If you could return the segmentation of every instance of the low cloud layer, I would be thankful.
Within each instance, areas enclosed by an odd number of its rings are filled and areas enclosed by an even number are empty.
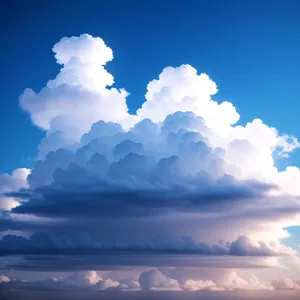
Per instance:
[[[143,272],[137,277],[131,277],[119,281],[109,278],[103,278],[95,271],[81,272],[77,272],[62,278],[50,278],[45,280],[35,281],[30,281],[12,280],[6,276],[0,275],[0,288],[10,290],[80,290],[95,291],[108,290],[131,291],[216,291],[220,292],[227,291],[252,291],[293,290],[297,291],[300,290],[300,281],[294,281],[288,278],[275,278],[269,283],[260,282],[254,275],[248,281],[242,278],[234,271],[230,271],[225,278],[223,278],[217,282],[210,280],[199,280],[190,278],[181,281],[167,276],[157,269],[150,269]]]
[[[114,244],[104,244],[93,242],[88,234],[80,234],[77,239],[73,240],[62,236],[48,234],[34,234],[28,239],[19,236],[9,235],[5,235],[0,242],[0,255],[6,255],[19,254],[19,255],[40,253],[41,254],[95,254],[93,255],[107,254],[109,250],[115,254],[129,254],[140,255],[144,253],[162,254],[169,255],[184,254],[214,256],[248,256],[252,257],[287,256],[296,254],[296,251],[291,248],[281,244],[273,242],[268,244],[264,242],[256,242],[245,236],[241,236],[235,241],[231,243],[215,244],[209,244],[202,242],[197,243],[189,237],[172,238],[166,237],[162,237],[151,240],[147,243],[143,244],[127,244],[116,241]]]

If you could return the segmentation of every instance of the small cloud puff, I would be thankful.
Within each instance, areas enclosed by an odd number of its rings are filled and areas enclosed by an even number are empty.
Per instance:
[[[7,174],[4,174],[0,175],[0,210],[9,210],[19,205],[18,199],[13,198],[15,197],[10,197],[5,195],[6,193],[11,192],[18,190],[22,188],[27,188],[28,186],[27,178],[30,173],[30,170],[25,168],[21,168],[14,170],[11,175]]]

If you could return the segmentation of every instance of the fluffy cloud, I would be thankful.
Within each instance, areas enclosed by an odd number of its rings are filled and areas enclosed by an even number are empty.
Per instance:
[[[93,123],[99,120],[122,122],[127,129],[132,122],[133,117],[128,114],[128,109],[126,103],[126,98],[128,94],[125,90],[119,90],[115,88],[109,88],[114,82],[113,76],[106,71],[104,67],[106,63],[113,59],[113,55],[112,51],[104,42],[101,38],[94,38],[87,33],[78,37],[64,38],[61,41],[54,45],[53,50],[58,63],[63,66],[55,79],[48,81],[47,85],[38,93],[30,89],[26,89],[20,99],[21,107],[25,110],[29,112],[33,123],[43,129],[47,130],[47,135],[40,147],[41,157],[43,157],[43,153],[71,143],[77,142],[84,133],[88,131]],[[53,136],[54,135],[59,135],[59,140]]]
[[[269,256],[267,255],[274,256],[292,254],[297,253],[290,248],[289,248],[284,245],[274,242],[275,241],[268,243],[264,242],[260,241],[261,242],[256,242],[245,236],[241,236],[236,241],[231,244],[230,251],[231,254],[246,256],[246,255],[253,256]]]
[[[232,169],[231,172],[247,178],[255,176],[276,181],[287,189],[286,178],[290,178],[291,168],[286,170],[287,174],[276,170],[272,153],[276,151],[283,156],[300,146],[296,138],[285,134],[280,136],[276,129],[268,126],[260,120],[256,119],[243,126],[235,126],[239,119],[239,115],[232,103],[225,101],[220,104],[210,98],[217,93],[216,84],[205,74],[197,74],[197,70],[189,65],[183,65],[177,68],[168,67],[163,70],[159,77],[148,84],[145,102],[135,115],[129,115],[126,103],[127,91],[109,88],[114,83],[113,76],[105,70],[105,64],[113,59],[112,51],[101,38],[96,38],[85,34],[78,37],[64,38],[53,47],[57,62],[63,66],[56,78],[48,82],[46,87],[37,94],[28,88],[20,99],[22,108],[29,112],[34,123],[47,131],[47,136],[40,145],[40,157],[44,157],[46,153],[57,148],[71,145],[80,140],[81,136],[89,130],[92,124],[100,120],[118,122],[126,129],[141,120],[148,118],[156,123],[161,122],[170,114],[180,111],[190,111],[203,118],[205,124],[211,129],[205,134],[214,147],[223,147],[226,151],[225,156],[228,162],[238,166],[239,170]],[[295,168],[299,177],[299,168]]]
[[[103,280],[99,276],[96,271],[89,271],[85,272],[79,272],[75,273],[66,279],[68,281],[75,285],[93,285],[97,284],[100,280]]]
[[[256,277],[252,275],[250,279],[248,281],[240,277],[236,272],[237,271],[231,271],[229,275],[225,278],[223,280],[221,284],[222,288],[224,288],[230,290],[272,290],[272,287],[268,284],[261,283]]]
[[[11,175],[7,174],[4,174],[0,175],[0,209],[9,210],[18,205],[20,203],[13,197],[9,197],[4,194],[10,192],[11,192],[24,188],[28,187],[27,178],[27,177],[30,172],[30,170],[25,168],[21,168],[14,170]]]
[[[232,103],[226,101],[219,104],[210,98],[217,92],[216,84],[205,74],[197,74],[197,70],[189,65],[183,65],[177,68],[168,67],[163,70],[158,79],[150,82],[147,87],[146,101],[136,113],[141,118],[149,118],[155,122],[160,122],[164,120],[167,115],[180,111],[191,111],[202,118],[210,130],[206,131],[205,135],[213,147],[221,147],[225,149],[224,157],[227,163],[236,166],[228,171],[232,174],[244,178],[260,178],[264,180],[271,180],[282,186],[286,191],[291,192],[291,183],[287,185],[286,180],[291,181],[291,175],[292,169],[287,168],[286,172],[278,172],[275,166],[273,153],[286,156],[300,146],[299,142],[295,137],[286,135],[280,135],[276,129],[265,124],[259,118],[249,122],[244,126],[240,125],[235,125],[239,119],[239,115]],[[294,172],[299,177],[299,169],[295,167]],[[293,193],[296,188],[296,183],[293,186]],[[298,189],[296,193],[300,192]]]
[[[0,276],[0,283],[6,283],[10,281],[10,280],[7,276],[1,275]]]
[[[77,288],[92,287],[98,290],[102,290],[110,288],[114,288],[120,285],[120,283],[116,281],[109,279],[104,279],[99,276],[96,271],[88,271],[86,272],[77,272],[66,278],[61,281],[67,285],[69,285]]]
[[[0,275],[7,280],[0,281],[0,285],[2,282],[2,286],[6,287],[9,289],[46,290],[68,290],[72,289],[81,290],[103,290],[111,288],[117,288],[120,284],[119,282],[109,279],[104,279],[99,276],[96,271],[86,271],[84,272],[76,272],[69,276],[62,278],[57,278],[53,277],[45,280],[34,281],[10,280],[7,276]]]
[[[106,243],[106,239],[121,240],[125,248],[140,249],[135,245],[140,243],[145,250],[192,250],[208,254],[213,253],[223,254],[260,256],[267,255],[286,255],[294,252],[276,242],[271,244],[267,241],[257,245],[247,239],[239,239],[231,248],[198,243],[208,238],[213,238],[212,245],[222,240],[232,241],[244,235],[252,235],[256,231],[270,233],[270,228],[266,226],[266,220],[274,223],[282,220],[287,212],[295,217],[300,210],[299,201],[295,198],[269,196],[270,191],[278,189],[276,185],[248,179],[238,179],[226,173],[231,166],[223,159],[223,149],[211,147],[202,132],[209,131],[203,120],[192,113],[177,112],[158,125],[149,120],[144,120],[135,125],[132,130],[125,132],[119,124],[100,121],[94,124],[89,132],[82,137],[81,144],[76,151],[61,148],[48,154],[44,160],[38,161],[28,177],[29,189],[12,195],[23,199],[23,203],[11,211],[17,216],[28,214],[60,220],[61,227],[54,228],[57,243],[62,244],[67,243],[75,245],[72,231],[78,228],[88,233],[89,245],[98,248],[97,242]],[[191,235],[197,244],[181,240],[169,240],[165,238],[173,235],[174,227],[179,235]],[[158,227],[165,241],[161,246],[153,243]],[[108,230],[103,231],[95,230],[95,226],[105,226]],[[59,238],[58,231],[68,236],[68,240]],[[231,222],[239,222],[239,227],[232,229]],[[145,140],[145,129],[149,132],[149,141]],[[134,236],[130,232],[133,227],[137,228]],[[68,218],[68,225],[63,221]],[[196,231],[196,226],[202,230]]]
[[[199,280],[189,279],[185,281],[184,285],[184,289],[187,290],[191,291],[206,290],[216,290],[218,289],[216,285],[213,281],[209,280]]]
[[[273,288],[276,290],[300,290],[300,279],[299,281],[295,281],[289,278],[276,278],[278,279],[273,279],[271,283]]]
[[[147,86],[146,101],[142,106],[142,108],[137,111],[137,115],[143,118],[149,118],[155,122],[163,121],[167,115],[180,111],[192,111],[197,115],[202,116],[209,127],[218,128],[234,124],[239,120],[239,116],[234,107],[230,102],[224,102],[220,104],[211,100],[211,96],[217,93],[217,85],[205,74],[198,75],[196,69],[189,65],[183,65],[178,68],[169,67],[165,68],[159,76],[159,79],[151,81]]]
[[[112,51],[101,39],[85,34],[78,37],[64,38],[53,47],[57,62],[63,66],[60,72],[55,79],[48,82],[38,95],[31,90],[26,90],[21,98],[21,106],[29,112],[34,123],[38,126],[47,130],[47,136],[40,145],[40,157],[44,158],[47,152],[66,146],[70,147],[80,140],[81,136],[89,130],[92,124],[100,120],[118,122],[126,129],[141,120],[149,118],[155,123],[162,122],[170,114],[180,111],[191,111],[202,118],[209,129],[205,132],[201,131],[209,141],[214,148],[221,147],[225,149],[224,158],[233,167],[227,172],[245,178],[259,178],[276,182],[286,190],[298,193],[297,185],[291,183],[292,172],[299,177],[299,168],[288,168],[282,172],[278,172],[274,163],[274,152],[284,156],[300,146],[295,136],[279,135],[277,130],[264,124],[262,120],[256,119],[244,126],[235,124],[239,121],[239,115],[232,103],[225,101],[220,104],[210,98],[217,92],[216,84],[205,74],[197,74],[197,70],[188,65],[183,65],[177,68],[168,67],[163,70],[158,79],[152,81],[147,85],[146,101],[138,111],[136,115],[129,115],[126,103],[127,92],[109,87],[114,83],[113,76],[105,70],[105,64],[113,59]]]
[[[150,269],[140,273],[139,277],[131,279],[129,278],[118,281],[114,279],[114,272],[110,273],[111,278],[107,277],[102,279],[96,271],[75,272],[68,276],[59,278],[52,277],[44,280],[34,281],[25,281],[13,279],[0,274],[0,288],[5,288],[11,290],[70,290],[98,291],[110,289],[110,290],[129,291],[214,291],[218,292],[229,291],[261,291],[284,290],[300,290],[299,281],[292,280],[288,278],[280,278],[274,279],[269,283],[260,281],[253,275],[247,280],[240,277],[234,269],[225,273],[221,280],[214,281],[210,280],[202,280],[190,278],[179,281],[169,277],[157,269]]]
[[[165,68],[159,76],[148,84],[144,105],[134,114],[129,114],[126,102],[127,91],[113,87],[114,79],[104,66],[113,59],[112,51],[102,39],[85,34],[78,37],[64,38],[52,47],[57,61],[62,66],[59,74],[38,93],[26,88],[20,99],[21,107],[30,114],[33,123],[47,132],[39,147],[39,158],[30,173],[24,169],[0,177],[0,191],[3,195],[0,201],[2,208],[12,211],[3,213],[0,224],[0,231],[20,230],[32,236],[28,239],[8,236],[1,240],[3,254],[27,254],[38,249],[43,253],[55,251],[75,254],[80,251],[109,250],[144,252],[184,252],[218,256],[241,256],[258,257],[294,255],[296,251],[281,244],[280,239],[288,236],[286,227],[299,225],[300,203],[298,199],[300,172],[296,166],[289,166],[281,172],[276,168],[275,157],[285,157],[299,147],[299,142],[295,137],[283,134],[258,119],[248,122],[245,126],[239,123],[239,116],[233,104],[227,101],[219,103],[211,99],[217,92],[217,85],[205,74],[198,74],[196,69],[188,65]],[[168,287],[178,288],[177,283],[153,270],[145,274],[140,286],[161,289]],[[188,281],[186,289],[211,289],[220,287],[209,281]],[[250,283],[233,276],[227,285],[237,290],[239,286],[260,286],[254,277]],[[99,280],[103,286],[114,286],[113,282],[102,282],[94,273],[84,280]],[[8,199],[20,199],[20,203],[8,202]]]
[[[181,289],[179,284],[176,280],[169,278],[156,269],[152,269],[144,272],[140,275],[139,280],[140,285],[143,290],[179,290]]]

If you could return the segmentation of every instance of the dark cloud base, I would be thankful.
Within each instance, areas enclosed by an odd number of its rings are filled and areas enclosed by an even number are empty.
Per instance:
[[[269,268],[270,266],[262,261],[257,257],[212,256],[174,254],[172,255],[147,254],[139,255],[136,253],[131,255],[110,255],[112,254],[104,255],[30,255],[5,257],[5,262],[2,269],[8,269],[34,271],[74,271],[97,270],[105,270],[131,268],[143,266],[144,267],[192,267],[222,268]]]
[[[179,300],[183,299],[188,300],[194,300],[198,299],[205,300],[229,300],[233,299],[240,300],[274,300],[272,299],[281,300],[283,299],[288,300],[300,300],[300,292],[293,292],[289,291],[279,292],[275,294],[271,292],[196,292],[160,292],[156,291],[148,292],[119,292],[111,291],[89,292],[82,292],[78,291],[74,292],[70,291],[20,291],[9,292],[11,291],[0,290],[0,300],[43,300],[63,299],[82,300],[92,300],[97,299],[112,300],[116,300],[120,299],[125,300],[133,300],[137,299],[150,300]]]

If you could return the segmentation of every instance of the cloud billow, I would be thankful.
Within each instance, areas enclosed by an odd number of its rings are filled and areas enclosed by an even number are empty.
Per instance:
[[[45,130],[46,134],[39,146],[39,155],[32,170],[20,169],[11,175],[1,175],[0,184],[2,216],[0,226],[4,237],[0,242],[2,255],[16,254],[21,255],[32,254],[38,251],[42,254],[62,254],[69,255],[107,251],[125,251],[135,253],[191,253],[212,256],[270,257],[295,255],[296,251],[282,244],[280,240],[288,236],[287,227],[297,225],[300,212],[299,191],[300,170],[292,165],[281,171],[276,168],[274,157],[286,157],[300,146],[296,137],[286,135],[256,119],[244,125],[239,124],[239,115],[232,103],[226,101],[219,103],[210,98],[217,93],[217,85],[205,74],[198,74],[196,69],[189,65],[165,68],[157,78],[148,83],[144,103],[135,114],[130,114],[126,103],[128,94],[125,90],[114,88],[114,77],[106,71],[105,65],[113,59],[113,52],[102,39],[85,34],[78,37],[64,38],[53,47],[57,63],[61,65],[60,73],[38,93],[26,88],[20,99],[21,108],[30,114],[33,124]],[[209,284],[204,282],[189,282],[191,290],[196,285]],[[18,231],[23,237],[12,234],[8,231]]]
[[[247,237],[239,237],[237,241],[226,245],[205,243],[201,241],[197,242],[190,238],[172,238],[170,227],[186,223],[186,218],[180,219],[181,215],[195,216],[209,214],[213,216],[228,214],[246,203],[255,205],[259,205],[270,191],[278,187],[254,180],[239,180],[225,172],[227,165],[222,156],[223,150],[211,148],[200,133],[186,129],[205,127],[203,120],[190,113],[179,112],[167,117],[165,121],[158,126],[147,119],[148,131],[154,128],[152,143],[143,143],[143,135],[136,129],[145,125],[143,121],[126,133],[117,124],[101,122],[93,125],[91,131],[85,135],[81,145],[76,151],[61,148],[48,154],[44,161],[38,161],[35,167],[28,176],[29,190],[11,194],[24,201],[11,212],[17,215],[26,214],[61,220],[61,224],[49,234],[49,228],[44,228],[44,234],[34,234],[30,240],[5,236],[2,241],[2,254],[32,254],[38,251],[45,254],[61,253],[66,254],[83,253],[101,253],[105,251],[130,251],[137,254],[145,252],[184,253],[207,255],[272,256],[293,255],[294,251],[287,247],[281,246],[276,249],[263,242],[256,245]],[[93,232],[92,226],[99,223],[99,218],[107,229],[121,221],[127,222],[138,222],[144,239],[129,237],[119,228],[117,235],[109,237]],[[149,230],[156,217],[164,218],[168,228],[160,228],[164,235],[159,241]],[[72,231],[78,226],[87,238],[86,243],[82,243],[82,238],[74,238]],[[75,224],[67,229],[63,220]],[[96,132],[101,128],[105,128],[110,133],[105,136],[103,131]],[[60,235],[61,230],[68,235],[67,240]],[[119,246],[113,238],[123,241]]]

